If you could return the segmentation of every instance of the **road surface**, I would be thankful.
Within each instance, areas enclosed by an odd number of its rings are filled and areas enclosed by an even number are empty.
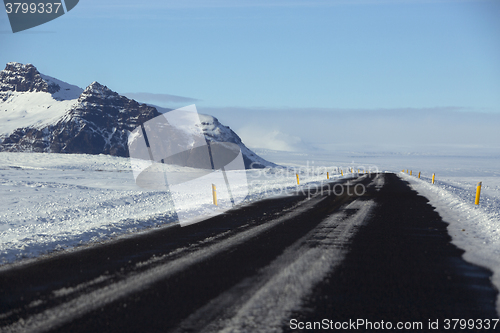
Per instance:
[[[325,184],[321,191],[298,193],[254,203],[187,227],[173,226],[160,228],[99,245],[51,256],[31,263],[0,269],[0,332],[254,332],[309,331],[306,326],[321,323],[332,325],[364,320],[359,330],[367,330],[366,323],[421,323],[422,327],[414,326],[412,331],[427,331],[431,322],[438,322],[438,331],[446,331],[446,319],[474,319],[474,329],[490,320],[490,332],[497,316],[495,308],[497,293],[490,282],[491,272],[461,259],[463,251],[452,245],[444,223],[425,198],[420,196],[395,174],[372,174]]]

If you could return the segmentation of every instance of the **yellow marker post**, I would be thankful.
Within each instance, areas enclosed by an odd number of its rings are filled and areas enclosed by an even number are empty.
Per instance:
[[[418,174],[418,178],[420,179],[421,173],[420,171]]]
[[[341,170],[341,174],[343,177],[343,170]]]
[[[407,175],[408,173],[408,168],[406,171]]]
[[[434,184],[435,180],[435,175],[433,172],[432,179],[432,184]]]
[[[410,170],[410,175],[412,175],[412,170]]]
[[[476,205],[478,205],[479,204],[481,188],[482,186],[482,182],[478,182],[476,191],[475,204]]]
[[[327,172],[327,179],[329,179],[329,172]]]
[[[297,182],[298,186],[300,184],[299,180],[299,176],[300,175],[296,174]]]
[[[213,204],[216,205],[217,205],[217,201],[216,188],[215,184],[212,184],[212,188],[213,200]]]

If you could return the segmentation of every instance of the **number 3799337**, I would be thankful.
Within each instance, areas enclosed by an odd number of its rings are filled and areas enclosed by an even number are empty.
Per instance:
[[[20,3],[5,3],[6,9],[7,14],[15,13],[16,14],[26,14],[30,13],[33,14],[38,13],[40,14],[47,13],[45,14],[58,13],[62,4],[63,3],[52,3],[48,2],[32,3]]]

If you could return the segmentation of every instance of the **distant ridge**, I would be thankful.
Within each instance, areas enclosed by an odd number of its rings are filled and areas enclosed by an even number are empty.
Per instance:
[[[90,154],[105,154],[125,157],[129,156],[127,142],[129,133],[143,123],[162,114],[155,107],[139,103],[115,92],[94,80],[85,90],[40,73],[34,65],[9,62],[0,74],[0,151],[19,152],[71,153]],[[207,115],[199,115],[202,119],[202,129],[208,141],[217,142],[231,142],[240,145],[246,168],[275,166],[275,164],[263,159],[247,148],[236,133],[219,122],[217,118]]]

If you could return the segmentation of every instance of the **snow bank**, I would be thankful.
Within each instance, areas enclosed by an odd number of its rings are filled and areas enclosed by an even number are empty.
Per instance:
[[[448,232],[452,238],[455,245],[465,251],[464,259],[470,262],[487,268],[493,271],[492,283],[500,290],[500,177],[447,177],[443,179],[437,178],[433,186],[429,177],[419,179],[414,176],[410,176],[405,173],[399,172],[400,177],[409,182],[414,189],[422,195],[429,199],[430,204],[434,206],[445,222],[449,223]],[[478,181],[483,181],[480,204],[474,205],[476,185]],[[497,300],[497,310],[500,314],[500,296]]]

